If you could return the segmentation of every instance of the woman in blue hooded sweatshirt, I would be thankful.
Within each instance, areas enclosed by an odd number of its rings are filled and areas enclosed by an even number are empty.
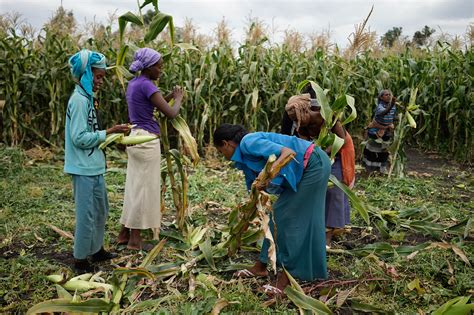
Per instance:
[[[92,262],[104,261],[116,257],[116,254],[105,251],[103,245],[105,226],[109,208],[106,188],[103,176],[106,168],[105,156],[102,150],[98,147],[100,143],[104,142],[107,134],[112,133],[126,133],[129,129],[128,125],[118,125],[102,131],[99,121],[94,94],[101,86],[105,77],[106,61],[105,56],[99,53],[83,49],[68,59],[74,81],[76,82],[75,89],[70,98],[67,106],[65,130],[65,159],[64,172],[72,176],[74,198],[76,209],[76,220],[74,244],[74,268],[77,273],[89,272],[95,270],[88,259],[89,255]]]

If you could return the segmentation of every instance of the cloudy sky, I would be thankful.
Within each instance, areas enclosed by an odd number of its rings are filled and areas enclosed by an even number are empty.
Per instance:
[[[249,16],[256,17],[264,21],[273,32],[270,39],[279,42],[285,29],[291,29],[306,34],[329,29],[332,41],[343,47],[347,44],[347,37],[354,29],[354,24],[359,23],[364,19],[374,3],[374,10],[367,25],[380,36],[396,25],[403,27],[403,34],[411,38],[414,32],[427,25],[436,29],[436,34],[443,32],[453,35],[464,35],[469,24],[474,22],[474,0],[333,0],[329,1],[309,0],[194,0],[159,0],[160,10],[173,16],[176,26],[182,26],[186,17],[192,19],[199,32],[210,35],[220,20],[225,17],[232,32],[232,37],[235,42],[242,42],[245,25]],[[115,12],[119,15],[129,11],[137,11],[136,0],[62,0],[62,4],[67,10],[73,10],[75,17],[81,25],[85,20],[106,22],[109,15]],[[19,12],[31,24],[38,29],[49,19],[60,4],[61,0],[0,0],[0,13]]]

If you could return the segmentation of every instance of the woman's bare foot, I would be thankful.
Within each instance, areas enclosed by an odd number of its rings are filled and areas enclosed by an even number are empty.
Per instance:
[[[119,233],[117,240],[117,244],[119,245],[123,245],[128,243],[130,238],[130,229],[126,228],[123,224],[121,230]]]
[[[246,269],[237,271],[238,272],[234,273],[234,277],[246,278],[255,277],[263,277],[268,276],[267,265],[258,260],[251,268]]]
[[[332,238],[334,229],[332,228],[327,228],[326,231],[326,248],[330,248],[331,246]]]
[[[280,298],[286,295],[284,291],[286,287],[290,285],[290,282],[285,272],[280,270],[277,274],[277,279],[275,285],[267,284],[263,286],[259,289],[259,291],[267,295],[268,297],[273,298]]]
[[[276,289],[277,288],[283,292],[286,287],[290,284],[290,282],[285,271],[281,271],[277,273]]]
[[[150,247],[146,245],[150,245],[152,244],[147,244],[143,242],[141,235],[141,230],[137,229],[130,229],[130,236],[127,244],[127,248],[133,250],[146,250],[148,249],[144,247]]]

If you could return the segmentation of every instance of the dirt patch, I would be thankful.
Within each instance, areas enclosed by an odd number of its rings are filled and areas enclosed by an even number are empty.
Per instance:
[[[0,257],[6,259],[10,259],[15,258],[23,254],[30,254],[34,256],[38,259],[43,259],[53,261],[60,264],[69,266],[73,264],[74,260],[71,252],[58,252],[54,251],[55,246],[28,246],[21,242],[16,242],[0,249]]]
[[[415,174],[421,174],[427,176],[431,175],[435,176],[439,176],[445,174],[447,170],[458,169],[463,171],[467,171],[472,173],[474,169],[471,165],[459,163],[453,160],[449,160],[439,155],[435,152],[431,151],[422,151],[416,148],[406,148],[406,155],[407,159],[406,168],[407,173],[413,172]]]
[[[33,256],[37,259],[41,259],[50,261],[55,263],[59,265],[63,265],[69,267],[73,266],[74,262],[74,258],[72,252],[68,251],[64,252],[60,252],[54,251],[55,245],[45,246],[28,246],[21,242],[17,242],[9,245],[0,249],[0,257],[4,259],[12,259],[17,257],[23,255],[29,254]],[[97,263],[97,265],[100,265],[100,270],[105,271],[110,271],[114,269],[107,261],[102,263]]]

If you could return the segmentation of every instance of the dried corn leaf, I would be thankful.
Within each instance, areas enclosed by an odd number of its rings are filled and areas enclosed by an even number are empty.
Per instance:
[[[223,309],[230,304],[226,299],[222,298],[218,300],[214,306],[211,312],[211,315],[219,315],[222,310]]]
[[[261,210],[260,209],[260,214],[262,217],[262,228],[264,232],[265,238],[269,241],[270,245],[268,251],[268,258],[271,265],[275,273],[276,273],[277,270],[276,265],[276,249],[274,239],[269,227],[269,223],[270,219],[268,215]],[[261,207],[261,205],[258,206]]]
[[[62,230],[55,226],[51,224],[45,224],[61,236],[69,239],[74,240],[74,236],[69,232]]]
[[[188,125],[182,116],[178,115],[178,116],[171,120],[170,121],[173,126],[178,132],[180,136],[187,151],[191,157],[194,165],[199,161],[199,157],[196,140],[192,135]]]
[[[355,287],[349,290],[344,290],[338,293],[336,301],[336,305],[339,307],[341,307],[345,302],[350,295],[357,289],[357,284]]]

